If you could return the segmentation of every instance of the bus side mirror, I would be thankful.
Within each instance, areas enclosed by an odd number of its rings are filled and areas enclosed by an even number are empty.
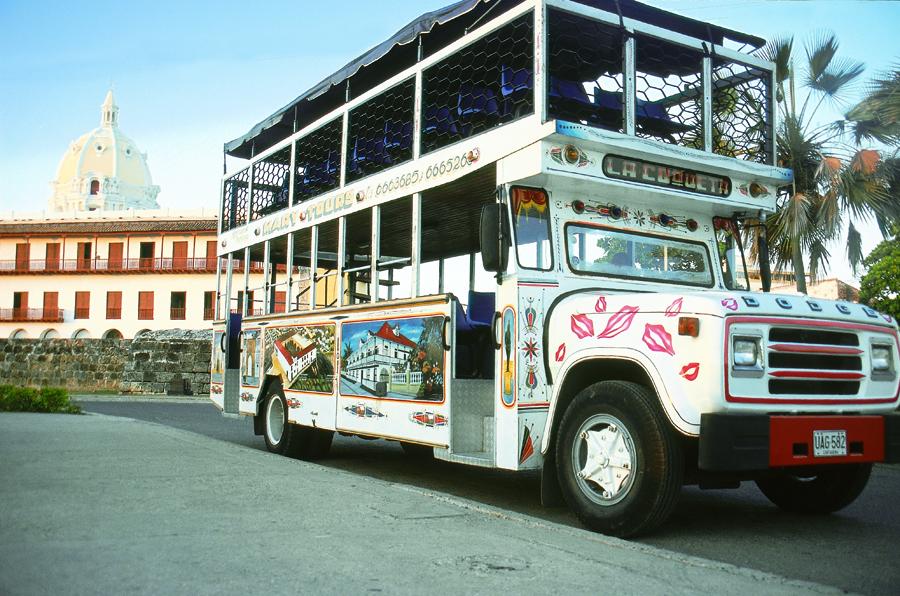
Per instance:
[[[481,212],[479,242],[482,259],[483,270],[497,273],[505,271],[508,264],[510,240],[509,224],[505,214],[505,205],[497,203],[483,205]]]

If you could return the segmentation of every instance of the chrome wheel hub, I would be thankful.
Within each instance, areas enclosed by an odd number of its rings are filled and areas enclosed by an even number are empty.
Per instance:
[[[281,399],[273,397],[269,399],[267,407],[266,420],[266,432],[270,444],[275,445],[281,442],[284,428],[284,410]]]
[[[587,419],[580,427],[572,447],[572,464],[578,484],[584,494],[594,502],[603,505],[612,505],[621,501],[627,494],[632,486],[635,464],[634,442],[627,428],[614,416],[599,414]]]

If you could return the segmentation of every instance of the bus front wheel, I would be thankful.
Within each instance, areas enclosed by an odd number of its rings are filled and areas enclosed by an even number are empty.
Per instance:
[[[288,405],[281,386],[277,384],[270,389],[262,410],[264,429],[263,433],[268,451],[273,453],[295,457],[306,460],[314,460],[322,458],[328,454],[333,438],[333,431],[330,431],[293,424],[288,422]]]
[[[670,428],[654,395],[642,386],[630,382],[604,381],[590,386],[578,393],[567,409],[560,424],[556,448],[557,467],[562,493],[569,506],[587,527],[608,535],[627,537],[647,532],[665,521],[674,507],[682,484],[683,464],[680,445]]]

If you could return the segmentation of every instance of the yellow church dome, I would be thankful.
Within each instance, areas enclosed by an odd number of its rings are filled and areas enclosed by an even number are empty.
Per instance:
[[[156,199],[160,188],[153,185],[145,154],[141,153],[133,141],[118,129],[118,107],[115,103],[112,91],[109,91],[101,107],[101,122],[99,127],[83,135],[72,143],[61,159],[53,186],[53,195],[50,200],[50,209],[56,211],[112,210],[129,209],[155,209],[159,207]]]

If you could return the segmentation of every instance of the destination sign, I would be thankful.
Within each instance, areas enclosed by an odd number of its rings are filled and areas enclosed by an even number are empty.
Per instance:
[[[731,191],[731,180],[727,177],[630,158],[611,155],[606,155],[602,162],[603,173],[610,178],[629,181],[661,187],[678,189],[716,197],[727,197]]]

